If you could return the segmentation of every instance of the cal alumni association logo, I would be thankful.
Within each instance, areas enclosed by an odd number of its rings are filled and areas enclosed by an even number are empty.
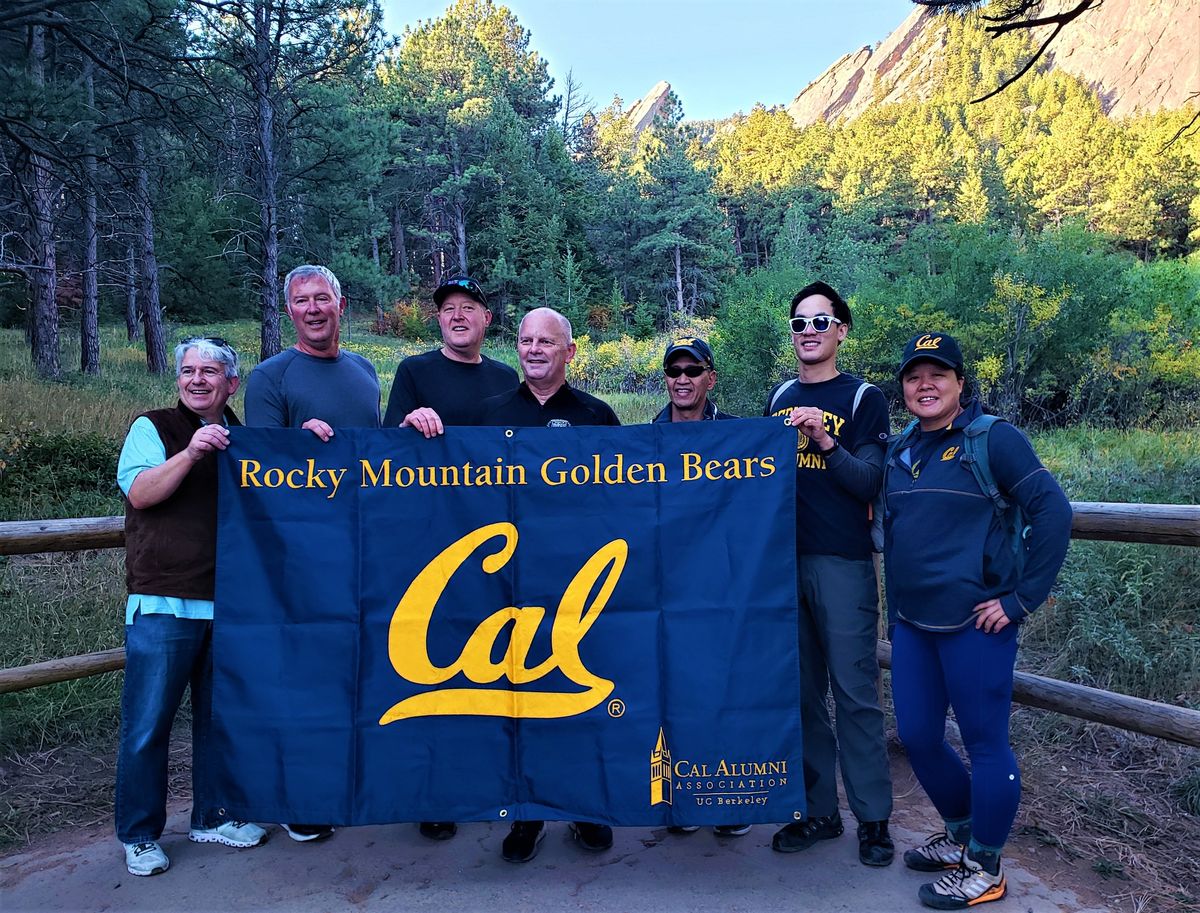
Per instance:
[[[398,676],[416,685],[440,685],[460,674],[476,685],[491,685],[506,677],[511,685],[530,685],[556,669],[583,690],[567,692],[514,690],[510,687],[437,689],[413,695],[393,705],[380,719],[380,726],[411,717],[442,715],[476,715],[521,718],[561,718],[583,713],[602,703],[614,689],[614,683],[587,670],[579,654],[579,645],[607,604],[627,562],[628,544],[623,538],[608,542],[586,561],[565,589],[551,625],[551,656],[532,668],[527,666],[528,654],[547,609],[541,606],[505,606],[484,619],[468,638],[456,661],[447,666],[435,666],[428,653],[429,634],[438,602],[450,580],[485,543],[500,538],[500,548],[482,558],[482,571],[492,575],[509,563],[519,539],[516,526],[505,521],[485,526],[465,535],[441,552],[417,575],[398,603],[389,626],[388,655]],[[508,649],[498,663],[491,659],[497,640],[511,623]]]
[[[650,805],[673,805],[676,792],[699,806],[720,806],[767,805],[773,792],[788,785],[787,760],[737,761],[721,758],[715,761],[698,762],[687,759],[674,760],[661,726],[655,744],[650,753]]]

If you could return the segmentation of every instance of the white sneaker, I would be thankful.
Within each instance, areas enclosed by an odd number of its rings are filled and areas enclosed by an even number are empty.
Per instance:
[[[192,828],[189,832],[189,840],[198,843],[216,843],[237,848],[246,848],[258,846],[265,841],[267,831],[254,823],[231,821],[227,821],[215,827],[202,829]]]
[[[150,841],[136,844],[123,844],[125,852],[127,870],[134,876],[150,876],[165,872],[169,867],[170,861],[157,842]]]

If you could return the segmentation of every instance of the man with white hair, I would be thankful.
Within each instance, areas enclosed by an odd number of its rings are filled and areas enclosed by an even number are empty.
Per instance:
[[[248,378],[245,405],[247,426],[308,429],[326,443],[339,427],[380,428],[380,389],[375,368],[366,358],[340,348],[340,322],[347,304],[336,276],[325,266],[303,265],[292,270],[285,279],[284,290],[287,312],[297,332],[297,342],[293,347],[260,363]],[[299,843],[330,837],[334,827],[323,824],[283,824],[285,831]]]
[[[239,386],[237,354],[225,340],[213,336],[185,339],[175,350],[178,402],[175,407],[146,412],[133,422],[122,447],[117,470],[118,483],[125,497],[126,572],[128,594],[125,615],[126,656],[115,794],[115,832],[124,846],[127,870],[138,877],[164,873],[171,863],[159,843],[165,825],[170,731],[185,689],[191,686],[193,802],[189,840],[245,848],[262,844],[267,832],[256,824],[230,820],[209,790],[208,760],[212,689],[212,628],[215,579],[217,507],[216,452],[229,446],[228,426],[241,424],[227,403]]]

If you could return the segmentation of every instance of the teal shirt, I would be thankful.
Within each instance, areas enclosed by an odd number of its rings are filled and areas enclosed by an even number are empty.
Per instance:
[[[142,415],[134,421],[123,444],[117,467],[117,483],[127,497],[136,477],[143,471],[164,464],[167,459],[165,447],[152,422]],[[130,594],[127,599],[125,615],[125,625],[133,624],[136,613],[173,615],[178,618],[211,621],[213,617],[214,603],[210,600],[190,599],[149,594]]]

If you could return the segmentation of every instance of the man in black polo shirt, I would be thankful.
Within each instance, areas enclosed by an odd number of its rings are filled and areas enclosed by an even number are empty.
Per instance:
[[[566,381],[566,367],[576,353],[570,322],[564,316],[550,308],[536,308],[524,316],[519,329],[517,348],[524,381],[511,392],[488,398],[481,404],[476,424],[522,427],[566,427],[584,425],[620,425],[617,415],[604,401],[570,386]]]
[[[482,425],[518,427],[561,427],[621,424],[612,409],[600,399],[573,388],[566,381],[566,367],[576,353],[570,322],[558,312],[548,308],[538,308],[526,314],[519,327],[517,349],[524,380],[514,391],[486,399],[481,406],[476,423]],[[533,859],[545,834],[545,823],[541,821],[515,821],[503,843],[501,856],[509,862],[527,862]],[[571,834],[583,849],[597,852],[609,849],[613,843],[611,826],[587,822],[571,822]]]
[[[482,399],[512,390],[520,382],[516,372],[509,366],[483,355],[481,351],[486,331],[493,317],[483,290],[470,277],[460,276],[445,280],[433,295],[443,342],[439,349],[406,358],[398,365],[383,422],[384,427],[412,427],[430,437],[440,433],[444,426],[469,424]]]

